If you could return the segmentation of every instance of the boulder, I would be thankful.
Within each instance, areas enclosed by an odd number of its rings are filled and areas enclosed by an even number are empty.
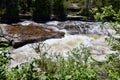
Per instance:
[[[84,23],[79,21],[67,21],[58,25],[60,26],[57,28],[64,29],[68,32],[67,33],[74,35],[75,34],[85,34],[89,33],[90,25],[91,24],[86,23],[88,22]]]
[[[8,25],[3,27],[2,25],[1,28],[2,31],[1,36],[2,37],[1,40],[3,42],[7,42],[15,48],[22,46],[28,43],[32,43],[34,42],[41,41],[51,38],[58,38],[64,36],[64,33],[59,31],[56,31],[50,28],[48,28],[42,25],[32,25],[34,24],[24,25],[17,24],[13,25]]]

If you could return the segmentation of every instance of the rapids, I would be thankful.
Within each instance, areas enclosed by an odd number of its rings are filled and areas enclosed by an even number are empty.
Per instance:
[[[50,28],[54,28],[52,29],[60,31],[65,32],[65,33],[64,37],[55,39],[54,38],[43,41],[47,46],[48,44],[48,49],[45,50],[52,55],[51,53],[56,54],[60,54],[64,57],[66,58],[68,53],[68,51],[72,50],[74,48],[78,47],[82,44],[86,47],[91,49],[92,57],[97,60],[100,61],[106,60],[105,59],[106,54],[109,54],[114,52],[110,50],[110,47],[106,41],[108,33],[111,34],[115,34],[115,31],[111,29],[110,30],[109,23],[105,23],[104,26],[106,27],[102,29],[101,26],[102,23],[100,22],[95,22],[97,23],[91,22],[73,21],[57,22],[59,21],[52,21],[44,24],[45,25]],[[27,44],[21,47],[16,49],[10,48],[11,56],[13,59],[12,61],[11,59],[10,67],[13,67],[22,63],[31,61],[34,58],[38,58],[38,54],[35,51],[33,47],[34,47],[40,43],[33,43],[31,44]],[[29,21],[25,21],[25,22],[18,23],[24,25],[35,24],[40,24],[42,23],[37,23]],[[77,28],[74,27],[78,26],[77,27]],[[81,27],[82,24],[82,29]]]

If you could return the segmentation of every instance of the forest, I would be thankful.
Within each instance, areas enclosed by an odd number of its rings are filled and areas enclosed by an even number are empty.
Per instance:
[[[101,7],[103,7],[107,6],[112,5],[112,7],[116,14],[117,12],[118,14],[120,7],[120,1],[118,0],[110,1],[112,0],[45,0],[47,1],[41,0],[8,0],[10,1],[6,0],[1,0],[0,3],[0,22],[11,23],[17,22],[19,21],[21,17],[20,14],[26,15],[24,14],[26,14],[32,17],[31,19],[35,21],[47,21],[53,19],[51,16],[54,15],[54,18],[57,20],[65,20],[67,15],[69,14],[71,15],[75,15],[86,16],[88,20],[89,18],[92,19],[93,19],[93,14],[95,14],[89,11],[93,9],[93,8],[97,8],[99,13],[100,11],[101,13]],[[73,13],[67,9],[73,6],[72,5],[72,4],[76,4],[79,8],[77,12],[73,12]],[[110,17],[114,17],[115,16],[111,14],[113,13],[109,14],[110,15],[106,17],[106,18],[108,21]],[[74,10],[74,7],[73,8]]]
[[[91,22],[98,23],[96,22],[101,22],[101,24],[108,23],[110,24],[110,28],[115,31],[115,35],[110,34],[108,30],[105,31],[108,32],[107,37],[109,38],[105,38],[105,40],[108,44],[110,46],[110,50],[115,51],[111,54],[107,54],[105,58],[107,59],[104,61],[98,61],[91,57],[91,49],[83,45],[81,45],[67,52],[68,54],[67,60],[60,55],[52,56],[48,56],[49,54],[52,55],[52,52],[51,54],[47,52],[46,44],[41,41],[36,47],[32,47],[37,54],[38,54],[39,58],[32,59],[32,61],[23,63],[14,67],[10,68],[9,67],[10,62],[13,60],[11,56],[10,48],[11,46],[7,43],[1,42],[1,38],[0,41],[0,80],[120,80],[120,0],[0,0],[0,27],[4,24],[12,25],[13,24],[24,21],[24,19],[27,20],[33,21],[37,23],[41,23],[49,21],[60,21],[62,22],[70,20],[72,21],[76,21],[76,20],[68,18],[68,14],[69,15],[73,17],[80,16],[80,19],[77,19],[77,21]],[[103,25],[101,25],[101,29],[105,29],[107,28]],[[3,37],[1,29],[0,30],[0,38]],[[100,36],[102,35],[100,34],[96,34]],[[98,43],[101,44],[103,43]]]

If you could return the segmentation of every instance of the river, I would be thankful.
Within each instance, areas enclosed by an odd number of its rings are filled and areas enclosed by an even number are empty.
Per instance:
[[[110,24],[108,23],[104,23],[104,29],[101,25],[103,24],[100,22],[91,22],[73,21],[67,21],[63,22],[55,21],[45,22],[44,25],[45,25],[50,28],[54,29],[54,30],[63,32],[66,34],[61,38],[54,38],[48,39],[42,42],[48,46],[43,50],[49,53],[48,55],[50,56],[55,54],[59,54],[66,58],[67,58],[68,54],[68,51],[72,50],[72,49],[81,46],[79,45],[83,45],[88,48],[89,48],[93,58],[99,61],[101,61],[105,60],[105,58],[106,54],[110,54],[114,52],[110,50],[111,47],[109,46],[107,41],[106,40],[108,37],[109,39],[108,34],[115,34],[115,31],[110,28]],[[11,56],[13,59],[12,61],[11,59],[10,67],[13,67],[22,63],[31,61],[34,58],[38,58],[38,54],[35,52],[34,47],[40,45],[40,42],[36,43],[27,44],[21,47],[14,49],[15,48],[10,48]],[[26,21],[18,23],[24,25],[35,24],[42,24],[44,23],[36,23],[31,21]]]

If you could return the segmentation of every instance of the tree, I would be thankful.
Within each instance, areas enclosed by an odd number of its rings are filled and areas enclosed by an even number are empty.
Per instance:
[[[6,3],[5,9],[6,8],[5,14],[4,14],[2,18],[2,22],[9,23],[17,22],[19,20],[18,17],[19,12],[18,7],[18,0],[6,0],[5,4]]]
[[[0,0],[0,20],[1,22],[1,17],[2,17],[5,11],[5,0]]]
[[[24,14],[27,12],[30,12],[31,7],[32,9],[32,4],[33,0],[19,0],[20,12]]]
[[[50,19],[51,11],[51,0],[35,0],[34,7],[33,15],[33,19],[36,21],[45,21]]]
[[[66,9],[64,5],[64,0],[53,0],[53,14],[55,15],[56,19],[60,20],[64,20],[66,16]]]
[[[116,0],[110,1],[112,0],[108,0],[113,7],[114,10],[118,12],[120,9],[120,0]]]

